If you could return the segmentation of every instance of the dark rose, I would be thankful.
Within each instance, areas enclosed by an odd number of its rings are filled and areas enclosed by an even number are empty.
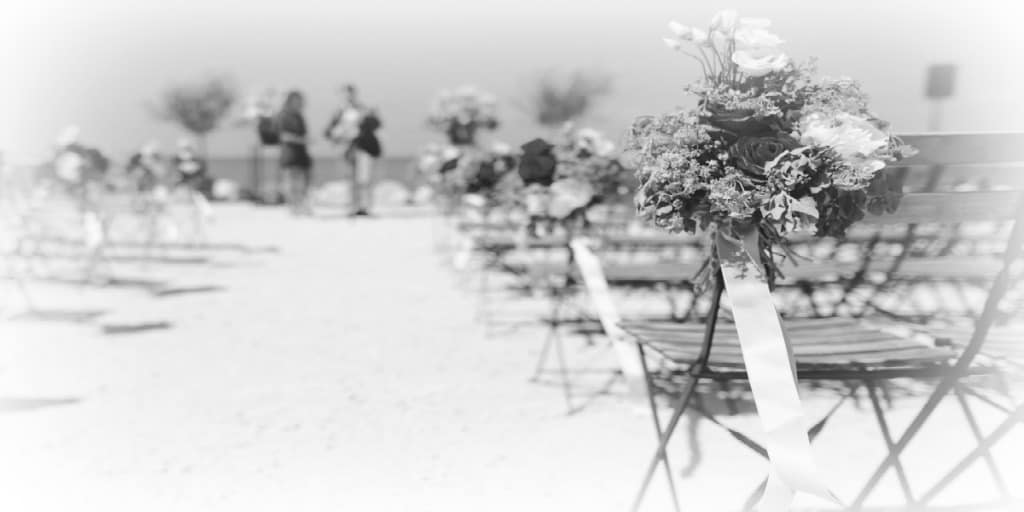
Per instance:
[[[448,126],[447,133],[451,144],[457,146],[470,146],[475,144],[475,138],[478,127],[477,123],[473,121],[464,122],[457,120],[452,120]]]
[[[476,170],[475,176],[471,176],[468,180],[467,191],[471,193],[492,189],[499,179],[499,175],[495,168],[495,161],[484,160],[480,162]]]
[[[751,109],[728,110],[722,107],[712,105],[707,107],[710,114],[702,118],[702,122],[737,137],[750,136],[762,136],[780,131],[777,120],[770,118],[759,118],[754,116],[755,111]]]
[[[729,146],[729,154],[732,158],[736,167],[749,175],[759,177],[765,174],[765,164],[784,152],[797,147],[799,143],[794,139],[785,135],[770,135],[768,136],[742,136]]]
[[[519,173],[525,185],[536,183],[547,186],[553,182],[557,161],[553,153],[554,146],[542,139],[537,138],[521,146],[523,154],[519,162]]]

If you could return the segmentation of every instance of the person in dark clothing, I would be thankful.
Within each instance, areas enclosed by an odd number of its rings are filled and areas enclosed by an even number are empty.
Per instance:
[[[177,180],[174,187],[184,189],[193,207],[193,229],[198,240],[205,242],[207,237],[207,227],[213,216],[213,210],[204,193],[211,190],[206,161],[197,152],[194,142],[187,138],[181,138],[178,143],[178,150],[172,159],[173,168],[177,174]]]
[[[177,174],[176,187],[185,187],[193,191],[200,192],[207,187],[208,174],[206,161],[197,153],[194,143],[186,137],[178,141],[178,150],[172,158],[173,168]]]
[[[133,182],[135,190],[143,196],[152,196],[158,199],[166,194],[166,171],[165,160],[159,149],[157,142],[151,141],[144,145],[139,151],[131,156],[126,167],[126,173]]]
[[[312,211],[308,203],[308,195],[311,184],[313,163],[307,148],[307,132],[305,120],[302,111],[304,107],[304,97],[299,91],[290,91],[287,96],[283,107],[277,119],[280,136],[280,164],[288,181],[287,193],[290,206],[294,215],[310,215]]]
[[[348,85],[343,88],[345,96],[342,106],[332,118],[325,131],[325,136],[339,147],[343,153],[343,160],[351,167],[352,216],[368,216],[372,201],[373,164],[382,153],[381,146],[376,134],[382,123],[374,110],[366,107],[360,102],[354,85]]]

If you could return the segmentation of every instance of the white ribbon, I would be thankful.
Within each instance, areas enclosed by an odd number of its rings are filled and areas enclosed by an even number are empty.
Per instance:
[[[617,355],[621,368],[630,388],[640,390],[644,389],[644,376],[642,364],[637,351],[626,333],[619,325],[621,318],[610,294],[608,284],[599,260],[590,247],[588,240],[577,238],[570,242],[576,264],[579,269],[590,299],[598,315],[599,320]]]
[[[472,257],[472,253],[475,245],[472,237],[461,233],[457,234],[456,250],[453,256],[453,267],[457,270],[463,270],[467,268]]]
[[[105,237],[102,222],[99,217],[95,212],[88,211],[84,213],[83,220],[84,246],[90,251],[98,249],[102,244]]]
[[[766,437],[765,445],[769,458],[769,473],[767,486],[756,508],[761,512],[788,511],[797,490],[835,502],[839,502],[828,488],[813,456],[797,384],[795,360],[762,269],[758,247],[758,234],[756,230],[739,241],[717,234],[716,245],[753,397]]]

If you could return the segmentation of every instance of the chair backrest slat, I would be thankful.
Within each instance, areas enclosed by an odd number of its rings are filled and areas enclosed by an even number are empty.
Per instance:
[[[891,214],[874,215],[870,214],[865,217],[864,222],[875,224],[924,224],[928,223],[947,224],[982,221],[1002,221],[1014,219],[1019,205],[1024,197],[1024,193],[1017,191],[972,191],[970,192],[918,193],[907,194],[903,197],[897,211]]]
[[[919,154],[902,161],[901,165],[913,166],[936,165],[961,165],[1004,164],[1024,162],[1024,132],[999,132],[997,133],[944,133],[906,134],[900,136],[905,143],[916,148]]]

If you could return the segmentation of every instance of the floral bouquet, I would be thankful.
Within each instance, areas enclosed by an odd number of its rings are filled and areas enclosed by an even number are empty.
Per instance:
[[[450,207],[461,203],[482,208],[508,203],[515,190],[521,187],[521,182],[515,172],[517,158],[507,144],[495,143],[486,148],[430,145],[426,148],[420,157],[419,168],[443,198],[447,199]]]
[[[447,135],[450,144],[457,146],[470,146],[476,144],[476,135],[479,129],[494,130],[498,125],[498,120],[496,114],[496,100],[493,95],[483,92],[472,86],[462,86],[453,91],[443,90],[435,99],[428,117],[428,124]]]
[[[866,212],[893,211],[899,203],[901,186],[883,172],[887,165],[915,152],[887,131],[888,125],[869,111],[867,97],[853,79],[822,79],[815,77],[813,63],[796,65],[779,48],[783,41],[768,30],[769,20],[738,17],[734,10],[716,14],[707,30],[670,23],[674,36],[664,40],[668,45],[699,62],[704,78],[686,89],[698,99],[695,109],[636,119],[629,134],[627,149],[636,168],[640,185],[635,201],[640,216],[671,232],[713,230],[736,239],[756,229],[760,233],[762,257],[774,277],[772,250],[788,233],[809,232],[821,236],[843,237],[850,225],[863,218]]]
[[[540,220],[567,222],[579,218],[586,225],[585,211],[597,203],[613,201],[617,198],[628,197],[635,189],[634,173],[618,160],[614,143],[595,130],[584,128],[579,130],[568,127],[562,144],[554,145],[542,139],[535,139],[522,146],[523,155],[520,160],[519,171],[524,187],[520,195],[522,203],[534,224]]]
[[[767,512],[788,510],[796,490],[835,500],[813,458],[795,374],[796,364],[771,293],[771,284],[778,273],[773,247],[785,249],[786,236],[799,232],[840,237],[868,212],[894,211],[900,199],[902,183],[890,183],[884,168],[914,151],[888,132],[886,123],[869,112],[867,97],[852,79],[817,79],[812,65],[796,65],[779,48],[783,41],[769,30],[770,21],[738,17],[734,10],[717,14],[706,30],[672,23],[668,45],[699,62],[705,77],[687,90],[698,98],[696,109],[636,119],[629,134],[628,149],[640,183],[635,201],[640,215],[672,233],[706,231],[713,236],[713,254],[704,276],[715,275],[716,293],[727,292],[751,391],[762,423],[771,476],[756,509]]]

